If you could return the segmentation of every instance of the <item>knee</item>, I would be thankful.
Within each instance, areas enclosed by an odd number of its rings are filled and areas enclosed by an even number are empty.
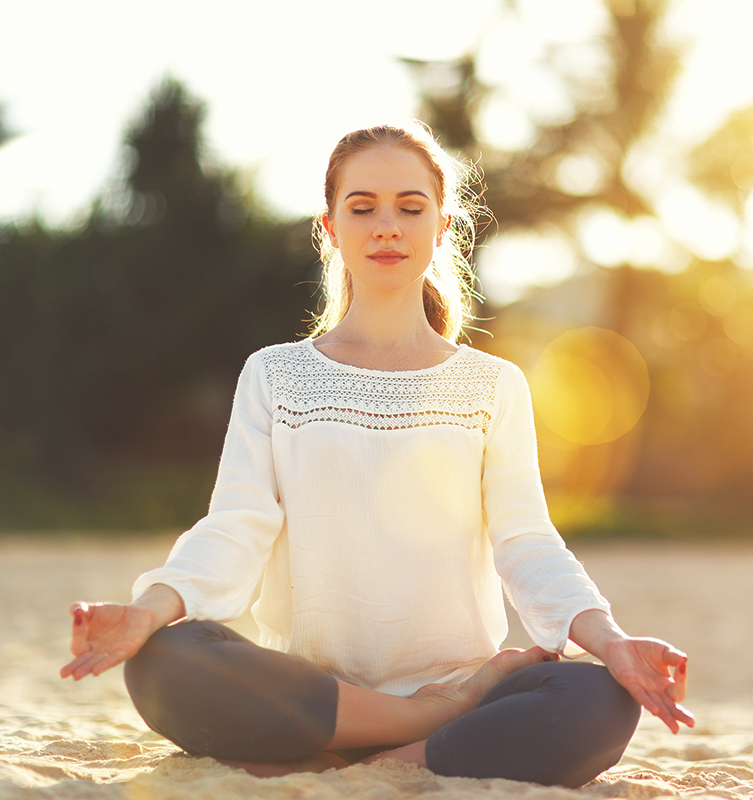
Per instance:
[[[126,663],[125,677],[127,688],[137,710],[149,726],[190,753],[246,761],[275,761],[306,757],[324,749],[331,739],[335,729],[338,688],[335,679],[305,662],[282,653],[263,649],[215,622],[192,622],[161,629],[150,638],[139,653]]]
[[[186,662],[197,641],[212,635],[214,622],[188,622],[162,628],[155,632],[132,658],[126,661],[124,667],[124,676],[126,687],[137,710],[150,727],[161,732],[160,718],[164,708],[176,692],[180,694],[185,688],[184,683],[187,677]]]
[[[218,623],[211,621],[188,621],[164,627],[154,632],[141,648],[126,664],[137,667],[148,664],[154,666],[158,663],[173,661],[177,659],[183,659],[189,654],[194,652],[203,645],[210,644],[228,638],[224,633],[227,629]]]
[[[492,690],[478,710],[446,726],[432,736],[427,744],[427,761],[431,753],[440,773],[480,777],[501,777],[576,788],[587,783],[619,761],[633,734],[640,715],[640,707],[625,689],[615,681],[605,667],[586,663],[559,662],[538,664],[515,673]],[[442,762],[450,765],[447,773]]]
[[[626,747],[635,730],[642,709],[626,689],[616,681],[606,667],[597,664],[568,662],[553,665],[551,695],[563,695],[563,707],[582,735],[577,738],[583,741],[590,739],[592,743],[602,742],[606,747]]]
[[[585,706],[586,712],[600,729],[609,731],[609,739],[617,743],[624,741],[623,750],[636,729],[641,713],[641,707],[625,688],[616,681],[605,666],[582,663],[583,677],[586,683],[582,696],[588,697],[589,701]]]
[[[580,662],[545,662],[520,670],[493,688],[483,700],[482,705],[502,698],[531,693],[546,700],[553,716],[551,720],[553,729],[570,722],[583,728],[610,729],[617,738],[624,738],[627,743],[633,733],[640,715],[640,706],[624,688],[615,680],[604,666]]]
[[[573,709],[573,722],[569,757],[560,766],[562,771],[555,783],[575,788],[593,780],[596,776],[615,765],[621,758],[635,731],[642,709],[625,688],[616,681],[604,666],[589,664],[572,664],[574,675],[570,676],[572,695],[577,704]]]
[[[180,625],[164,627],[154,632],[135,655],[126,662],[125,667],[126,677],[130,676],[133,682],[138,682],[147,675],[152,674],[178,653],[185,645],[186,639],[190,637],[190,626],[197,623],[188,623]]]

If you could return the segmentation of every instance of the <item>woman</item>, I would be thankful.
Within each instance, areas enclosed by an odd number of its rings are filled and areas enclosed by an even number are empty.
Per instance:
[[[178,540],[165,566],[138,578],[131,605],[73,604],[73,660],[61,670],[62,677],[96,675],[126,659],[126,686],[147,724],[193,754],[211,756],[264,776],[391,757],[425,766],[438,774],[506,778],[578,787],[618,761],[635,728],[641,704],[675,731],[694,720],[681,706],[686,682],[686,656],[662,641],[627,636],[615,623],[604,600],[550,523],[540,482],[529,392],[521,371],[505,361],[455,343],[468,305],[469,267],[461,255],[463,230],[472,236],[472,222],[460,198],[455,166],[424,130],[381,127],[353,132],[340,141],[329,162],[321,227],[327,306],[311,339],[263,349],[250,358],[241,376],[209,514]],[[538,647],[496,652],[507,630],[499,578]],[[263,588],[253,611],[262,633],[260,648],[217,623],[243,614],[260,580]],[[606,666],[559,662],[568,640],[599,658]]]

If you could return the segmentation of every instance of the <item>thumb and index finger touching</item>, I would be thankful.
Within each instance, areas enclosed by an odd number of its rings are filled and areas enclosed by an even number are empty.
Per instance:
[[[113,622],[113,611],[117,607],[112,604],[102,603],[90,604],[79,600],[69,606],[69,612],[73,619],[70,649],[75,658],[60,670],[60,675],[64,678],[72,675],[77,680],[87,674],[98,674],[123,659],[110,652],[114,642],[102,637],[112,634]]]
[[[665,643],[662,655],[664,663],[668,666],[673,667],[678,667],[687,663],[688,658],[686,654],[675,648],[671,645]]]
[[[88,649],[88,623],[92,620],[93,614],[93,609],[88,603],[81,601],[72,604],[69,608],[69,612],[73,619],[71,646],[71,652],[75,655],[80,655]]]
[[[69,612],[74,619],[74,623],[79,617],[84,618],[91,617],[91,606],[86,602],[82,601],[78,601],[71,604],[69,608]]]
[[[664,662],[669,668],[674,668],[673,681],[668,690],[668,694],[674,702],[679,703],[685,698],[687,685],[687,655],[677,650],[669,645],[666,645],[663,655]]]
[[[642,663],[623,684],[638,702],[650,712],[664,721],[675,734],[679,730],[678,721],[693,727],[694,721],[692,714],[679,704],[685,697],[687,681],[687,655],[666,642],[655,639],[633,639],[636,654],[640,656],[640,660],[634,663],[634,667]]]
[[[672,716],[692,728],[695,723],[693,716],[689,711],[679,704],[685,697],[687,686],[687,666],[688,656],[683,652],[678,650],[669,644],[665,644],[662,654],[663,663],[671,670],[671,681],[665,691],[671,707]]]

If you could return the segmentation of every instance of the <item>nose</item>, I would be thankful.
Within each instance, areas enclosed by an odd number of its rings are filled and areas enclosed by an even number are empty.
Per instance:
[[[400,237],[400,230],[397,218],[394,212],[390,209],[383,209],[378,214],[375,221],[375,225],[373,233],[374,237],[378,239],[392,239]]]

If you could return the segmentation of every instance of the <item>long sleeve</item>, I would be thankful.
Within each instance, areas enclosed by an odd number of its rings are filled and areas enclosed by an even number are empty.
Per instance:
[[[609,612],[609,606],[583,568],[567,548],[550,520],[541,482],[530,392],[523,373],[510,363],[500,374],[494,422],[490,431],[485,453],[482,489],[487,526],[493,549],[495,567],[502,580],[505,591],[528,633],[538,645],[552,651],[563,652],[567,643],[570,624],[580,611],[595,608]]]
[[[207,516],[179,538],[172,550],[164,567],[147,572],[137,580],[133,588],[134,599],[152,585],[158,583],[172,587],[182,596],[188,619],[231,620],[243,614],[247,608],[282,527],[284,514],[280,506],[272,454],[270,397],[262,359],[256,354],[248,360],[239,380],[216,482]]]

